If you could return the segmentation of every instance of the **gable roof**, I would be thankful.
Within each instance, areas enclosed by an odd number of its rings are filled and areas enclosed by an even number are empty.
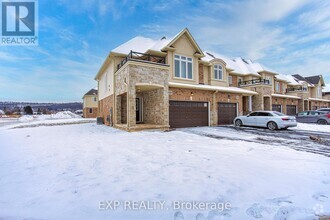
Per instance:
[[[321,80],[321,85],[324,86],[324,84],[323,77],[321,75],[317,75],[315,76],[305,77],[308,81],[315,85],[319,83]]]
[[[90,90],[83,96],[92,95],[97,95],[98,94],[98,90],[95,88],[94,88]]]
[[[312,86],[317,85],[320,81],[321,79],[321,85],[324,86],[325,86],[325,85],[322,75],[318,75],[314,76],[304,77],[298,74],[293,74],[295,75],[291,75],[298,80],[307,82],[310,86]]]
[[[186,34],[188,38],[191,42],[197,51],[197,52],[201,54],[201,56],[205,56],[203,52],[191,34],[188,29],[189,28],[186,28],[184,29],[170,40],[162,49],[163,50],[167,50],[165,49],[169,47],[173,44],[182,36],[185,34]]]

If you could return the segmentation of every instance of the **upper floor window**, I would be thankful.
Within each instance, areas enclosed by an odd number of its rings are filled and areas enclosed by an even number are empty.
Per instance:
[[[318,87],[317,95],[320,96],[322,96],[322,87]]]
[[[228,76],[228,80],[230,86],[231,85],[233,84],[233,80],[232,76]]]
[[[175,77],[187,79],[193,79],[193,69],[192,71],[193,62],[191,57],[187,57],[179,55],[175,55],[174,58],[175,73]]]
[[[95,97],[93,99],[95,103],[97,100],[97,98]]]
[[[280,83],[278,82],[275,83],[275,88],[276,92],[280,92]]]
[[[214,78],[218,80],[223,80],[223,69],[222,65],[218,64],[214,65]]]
[[[267,75],[266,80],[269,82],[267,83],[271,85],[272,83],[272,77],[268,76]]]

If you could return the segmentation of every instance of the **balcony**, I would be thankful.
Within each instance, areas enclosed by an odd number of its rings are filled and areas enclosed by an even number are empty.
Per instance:
[[[308,91],[306,87],[295,87],[297,88],[293,87],[291,88],[287,88],[286,90],[287,94],[289,92],[307,92]]]
[[[255,80],[251,80],[238,82],[238,86],[243,86],[258,85],[270,85],[270,80],[264,79],[253,79]]]
[[[159,64],[166,64],[166,57],[162,57],[154,55],[143,53],[133,51],[129,51],[131,52],[122,60],[121,61],[117,66],[117,71],[126,63],[131,60],[136,61],[152,63]]]

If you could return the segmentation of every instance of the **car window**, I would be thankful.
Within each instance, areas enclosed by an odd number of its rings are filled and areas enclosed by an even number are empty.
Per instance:
[[[257,116],[258,114],[258,112],[254,112],[250,114],[248,115],[250,116]]]
[[[260,112],[259,111],[258,116],[264,116],[268,117],[269,116],[273,116],[269,113],[265,112]]]
[[[304,112],[298,113],[298,116],[307,116],[308,114],[307,110],[306,112]]]
[[[309,115],[320,115],[320,113],[315,111],[311,111],[310,113],[309,111]]]
[[[285,114],[275,111],[273,113],[278,116],[285,116]]]

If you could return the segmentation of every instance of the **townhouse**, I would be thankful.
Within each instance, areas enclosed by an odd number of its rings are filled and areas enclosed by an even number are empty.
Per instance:
[[[111,51],[102,65],[95,78],[98,83],[98,115],[103,118],[105,124],[129,131],[148,129],[162,129],[197,126],[213,126],[225,124],[231,124],[235,117],[256,110],[268,110],[275,109],[284,112],[298,112],[299,99],[303,99],[297,94],[287,94],[287,90],[290,84],[286,76],[281,77],[278,73],[258,63],[241,58],[230,59],[225,56],[202,50],[194,39],[188,29],[184,29],[170,40],[164,37],[158,40],[141,37],[136,37],[121,45]],[[322,97],[315,96],[316,99],[322,99]],[[308,100],[309,105],[314,100]],[[325,83],[319,82],[321,87]],[[314,94],[311,87],[310,94]]]
[[[96,88],[89,90],[83,97],[83,117],[86,118],[96,118],[98,115],[98,92],[97,88]]]

